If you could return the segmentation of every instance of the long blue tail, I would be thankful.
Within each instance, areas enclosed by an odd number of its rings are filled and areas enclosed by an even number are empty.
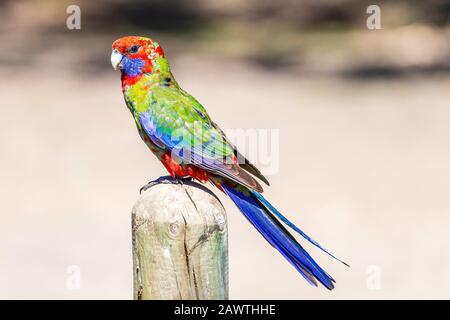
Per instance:
[[[336,258],[307,235],[286,218],[276,209],[258,192],[246,189],[241,186],[237,188],[224,183],[222,187],[227,195],[231,198],[245,216],[264,237],[267,241],[279,251],[298,271],[310,284],[317,286],[317,280],[330,290],[334,288],[334,279],[323,270],[312,258],[281,223],[275,216],[309,241],[333,257]]]

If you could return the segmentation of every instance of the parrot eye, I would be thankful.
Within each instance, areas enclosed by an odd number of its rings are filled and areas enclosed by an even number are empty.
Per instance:
[[[130,47],[128,51],[131,53],[135,53],[139,50],[139,46],[135,45],[134,45]]]

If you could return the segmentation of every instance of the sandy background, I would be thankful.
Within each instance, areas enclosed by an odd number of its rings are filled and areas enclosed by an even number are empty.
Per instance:
[[[450,117],[449,28],[447,23],[405,21],[399,18],[400,25],[389,25],[382,31],[367,31],[360,22],[337,34],[333,28],[322,30],[316,25],[303,32],[303,26],[281,33],[286,50],[292,53],[287,62],[273,65],[283,53],[275,52],[276,59],[255,57],[250,40],[261,42],[272,27],[252,38],[231,28],[211,38],[166,32],[162,26],[154,30],[150,19],[147,27],[136,27],[140,34],[155,35],[171,59],[173,72],[179,83],[205,105],[212,117],[224,128],[280,129],[279,170],[268,177],[272,184],[265,195],[298,225],[352,266],[349,270],[305,243],[311,253],[338,282],[334,291],[310,287],[282,257],[263,240],[227,198],[217,192],[228,211],[230,255],[230,299],[345,299],[450,298],[449,192],[450,188]],[[142,184],[166,173],[141,141],[122,98],[119,75],[108,66],[111,42],[125,33],[116,25],[110,32],[90,23],[86,13],[86,29],[71,32],[65,29],[65,4],[41,0],[36,8],[25,2],[5,2],[0,6],[2,21],[0,40],[9,49],[0,54],[0,70],[3,80],[0,89],[0,177],[0,298],[87,299],[132,299],[132,277],[130,212]],[[81,285],[77,290],[68,286],[70,265],[81,271]],[[86,12],[100,12],[98,8],[90,9],[86,2]],[[256,23],[241,17],[241,24]]]

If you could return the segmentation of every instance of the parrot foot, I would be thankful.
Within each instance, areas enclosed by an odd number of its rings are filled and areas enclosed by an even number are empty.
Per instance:
[[[192,178],[190,177],[178,177],[166,176],[162,176],[157,179],[149,182],[147,184],[140,188],[140,194],[145,191],[154,186],[160,184],[178,184],[182,185],[187,182],[192,182]]]

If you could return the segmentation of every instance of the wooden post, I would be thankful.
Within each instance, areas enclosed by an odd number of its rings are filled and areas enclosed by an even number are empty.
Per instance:
[[[132,216],[133,259],[134,277],[134,299],[228,299],[228,260],[227,223],[225,210],[216,196],[204,186],[193,182],[175,183],[169,179],[164,181],[160,178],[142,194],[133,207]]]

